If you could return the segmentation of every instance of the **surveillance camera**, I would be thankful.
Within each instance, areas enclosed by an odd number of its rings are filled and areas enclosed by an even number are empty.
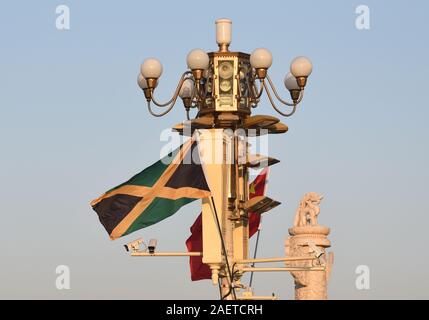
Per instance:
[[[124,245],[125,248],[127,252],[131,251],[134,252],[138,251],[140,245],[144,243],[144,240],[141,238],[138,239]]]
[[[148,246],[147,245],[150,254],[156,253],[155,252],[155,251],[157,244],[157,239],[150,239]]]

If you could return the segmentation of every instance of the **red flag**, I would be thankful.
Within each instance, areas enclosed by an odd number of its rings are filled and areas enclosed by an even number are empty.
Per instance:
[[[202,252],[203,248],[202,239],[202,214],[200,213],[196,220],[190,229],[191,235],[186,241],[186,245],[189,252]],[[190,257],[190,262],[191,280],[194,281],[206,279],[211,279],[211,271],[208,265],[202,262],[202,257],[198,256],[199,257]]]
[[[186,241],[188,252],[202,252],[203,248],[202,235],[202,215],[200,214],[190,229],[191,235]],[[202,261],[202,257],[190,257],[190,262],[191,280],[194,281],[206,279],[211,279],[211,271],[208,265],[204,264]],[[268,171],[268,167],[261,172],[249,186],[249,198],[264,195],[266,186]],[[259,228],[261,216],[262,215],[250,213],[249,216],[249,237],[252,237],[256,233]]]
[[[250,199],[256,196],[261,196],[265,194],[267,179],[268,173],[269,171],[267,166],[255,179],[249,186],[249,197]],[[260,225],[261,215],[250,212],[249,217],[249,238],[253,236],[258,230]]]

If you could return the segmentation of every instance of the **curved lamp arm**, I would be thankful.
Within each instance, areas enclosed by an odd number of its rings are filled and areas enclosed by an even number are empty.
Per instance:
[[[256,87],[255,83],[255,79],[250,79],[248,77],[246,81],[247,85],[251,103],[251,108],[255,108],[257,107],[263,92],[264,87],[263,85],[264,79],[260,80],[260,84],[259,89]]]
[[[195,97],[197,97],[199,99],[204,99],[205,94],[204,93],[204,86],[201,85],[200,81],[195,81],[194,79],[194,91]]]
[[[186,80],[186,76],[193,73],[193,72],[187,71],[183,73],[180,79],[174,94],[172,98],[167,102],[165,103],[161,103],[157,102],[154,96],[154,91],[152,88],[152,100],[155,105],[159,107],[165,107],[173,103],[173,106],[178,97],[179,93],[184,81]]]
[[[263,79],[261,80],[260,81],[260,85],[259,90],[257,89],[255,84],[253,80],[252,84],[249,80],[248,83],[248,87],[250,91],[252,94],[252,99],[257,100],[259,100],[262,95],[264,87],[263,85],[264,83],[264,79]]]
[[[271,104],[276,111],[283,116],[287,117],[291,116],[295,113],[297,105],[302,99],[304,94],[303,90],[301,90],[300,95],[300,97],[296,104],[288,104],[288,105],[293,107],[291,111],[292,112],[286,113],[282,112],[276,105],[273,99],[266,83],[264,83],[264,86],[267,93],[267,95]],[[283,102],[281,99],[280,102]]]
[[[157,113],[153,112],[150,101],[147,101],[148,110],[151,115],[157,117],[161,117],[165,115],[170,112],[173,108],[177,99],[177,96],[173,103],[171,103],[171,105],[166,110],[160,113]]]
[[[281,98],[277,92],[273,83],[268,74],[266,77],[269,83],[269,84],[273,91],[277,99],[282,103],[288,106],[295,106],[300,103],[303,97],[303,90],[300,91],[300,95],[296,103],[291,103],[286,101]],[[267,87],[266,90],[268,91]]]

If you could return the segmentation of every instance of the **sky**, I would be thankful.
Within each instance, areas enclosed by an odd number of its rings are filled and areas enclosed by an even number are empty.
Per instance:
[[[283,97],[288,96],[282,82],[294,56],[305,55],[312,60],[314,67],[307,86],[305,99],[293,117],[281,120],[290,127],[286,134],[269,137],[269,155],[282,161],[271,168],[267,195],[283,203],[264,216],[258,257],[284,256],[284,243],[301,197],[307,192],[314,191],[324,195],[318,222],[331,228],[330,238],[335,259],[328,290],[330,299],[429,299],[429,256],[427,252],[429,217],[428,186],[429,173],[428,124],[429,113],[426,92],[429,50],[427,21],[428,3],[424,1],[351,0],[345,1],[217,1],[215,6],[199,1],[1,1],[0,8],[0,181],[1,224],[0,243],[0,299],[218,299],[218,289],[208,281],[191,282],[187,258],[132,258],[124,251],[123,244],[140,237],[157,238],[159,251],[184,251],[189,229],[201,209],[198,201],[184,207],[169,219],[112,242],[89,205],[90,201],[159,159],[160,151],[166,142],[160,139],[161,133],[185,118],[180,102],[165,118],[152,118],[147,111],[144,96],[135,83],[140,64],[146,57],[158,57],[163,64],[164,71],[156,92],[159,100],[168,100],[181,74],[186,70],[186,55],[191,49],[217,50],[214,21],[218,18],[230,18],[233,22],[232,50],[249,52],[259,47],[269,48],[273,55],[273,64],[269,71]],[[254,294],[269,295],[273,292],[281,299],[294,299],[293,279],[288,273],[258,274],[254,277]],[[356,29],[356,7],[366,4],[370,11],[370,29]],[[70,30],[58,30],[56,7],[65,4],[70,10]],[[70,271],[70,289],[58,290],[56,267],[66,265]],[[370,272],[370,287],[361,289],[357,284],[359,266],[366,266]],[[254,114],[277,115],[265,97]]]

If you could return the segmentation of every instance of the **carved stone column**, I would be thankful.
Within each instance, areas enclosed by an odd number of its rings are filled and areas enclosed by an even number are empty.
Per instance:
[[[326,254],[325,249],[330,247],[330,241],[326,238],[330,231],[328,227],[317,225],[315,226],[298,226],[289,228],[290,237],[285,241],[286,256],[303,257],[314,257],[315,253],[309,244],[315,245],[318,250],[323,253],[319,260],[305,261],[299,261],[287,264],[288,266],[301,267],[313,267],[326,266],[326,271],[296,271],[291,273],[295,281],[295,300],[323,300],[327,299],[327,284],[333,260],[333,253]]]

